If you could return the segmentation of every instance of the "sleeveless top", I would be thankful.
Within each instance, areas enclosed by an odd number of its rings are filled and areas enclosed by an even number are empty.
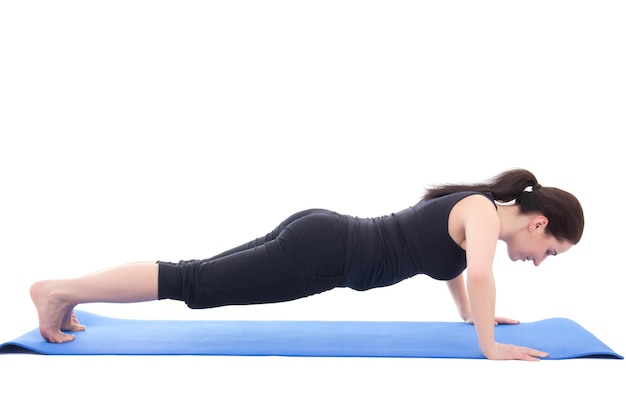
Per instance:
[[[449,234],[448,223],[450,212],[457,202],[470,195],[480,194],[494,201],[492,194],[469,191],[454,193],[437,198],[422,200],[417,204],[399,212],[390,215],[372,218],[350,217],[347,238],[348,248],[344,273],[344,286],[359,290],[364,290],[391,285],[410,277],[420,274],[424,274],[439,280],[449,280],[455,278],[464,271],[467,265],[465,250],[456,244]]]

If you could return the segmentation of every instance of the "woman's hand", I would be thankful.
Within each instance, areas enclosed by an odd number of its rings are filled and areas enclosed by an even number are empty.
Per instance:
[[[488,360],[514,360],[537,361],[548,356],[549,353],[526,347],[508,344],[495,343],[495,347],[492,352],[484,353]]]
[[[508,344],[502,344],[496,342],[491,352],[483,352],[488,359],[493,360],[516,360],[537,361],[548,356],[549,353],[526,347]],[[494,325],[503,324],[511,325],[520,324],[518,320],[495,316]],[[473,325],[473,319],[465,319],[465,323]]]
[[[503,324],[508,324],[510,325],[519,324],[519,321],[517,320],[501,317],[496,316],[494,321],[494,325]],[[473,325],[474,323],[471,317],[467,319],[465,319],[465,323]]]
[[[508,344],[502,344],[496,342],[491,352],[483,352],[488,359],[493,360],[516,360],[537,361],[548,356],[548,353],[531,348]],[[506,324],[510,325],[519,324],[519,321],[502,317],[495,317],[494,325],[502,324]],[[474,325],[472,318],[465,320],[465,323]]]

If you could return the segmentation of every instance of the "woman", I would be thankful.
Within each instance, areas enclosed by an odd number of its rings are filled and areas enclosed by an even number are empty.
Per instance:
[[[463,321],[474,324],[482,353],[489,359],[538,360],[548,354],[531,348],[496,343],[494,336],[494,323],[514,324],[518,321],[495,316],[495,288],[492,265],[498,239],[506,242],[510,260],[532,261],[537,266],[547,258],[565,252],[581,240],[584,224],[582,207],[574,196],[557,188],[541,187],[532,173],[522,168],[504,172],[485,183],[446,185],[427,189],[424,198],[416,205],[391,215],[366,219],[343,215],[328,210],[314,209],[294,214],[265,236],[206,260],[137,263],[120,266],[74,279],[40,281],[31,286],[31,296],[38,312],[40,333],[48,342],[59,343],[71,341],[76,336],[63,332],[85,330],[72,312],[77,304],[93,302],[136,302],[163,299],[184,300],[190,308],[206,308],[227,305],[281,302],[316,294],[339,286],[361,290],[390,285],[420,273],[446,281]],[[467,289],[462,275],[466,271]]]

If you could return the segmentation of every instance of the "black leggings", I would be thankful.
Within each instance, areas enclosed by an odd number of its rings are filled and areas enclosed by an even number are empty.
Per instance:
[[[159,261],[158,292],[159,299],[183,300],[190,308],[204,308],[220,306],[282,302],[312,295],[343,285],[347,240],[348,218],[330,211],[319,209],[311,209],[294,214],[265,236],[205,260],[182,261],[175,263]]]

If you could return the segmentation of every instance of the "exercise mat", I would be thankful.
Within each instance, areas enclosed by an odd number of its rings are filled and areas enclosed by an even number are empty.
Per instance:
[[[221,320],[217,321],[195,320],[143,320],[114,318],[76,310],[76,315],[87,328],[85,332],[77,332],[75,340],[69,343],[53,344],[45,342],[37,328],[12,341],[0,345],[0,353],[32,353],[54,355],[206,355],[251,356],[358,357],[449,358],[484,359],[478,346],[473,326],[458,322],[346,321],[261,321]],[[561,317],[514,325],[500,325],[494,328],[498,342],[529,346],[549,352],[549,359],[598,358],[624,359],[576,322]]]

